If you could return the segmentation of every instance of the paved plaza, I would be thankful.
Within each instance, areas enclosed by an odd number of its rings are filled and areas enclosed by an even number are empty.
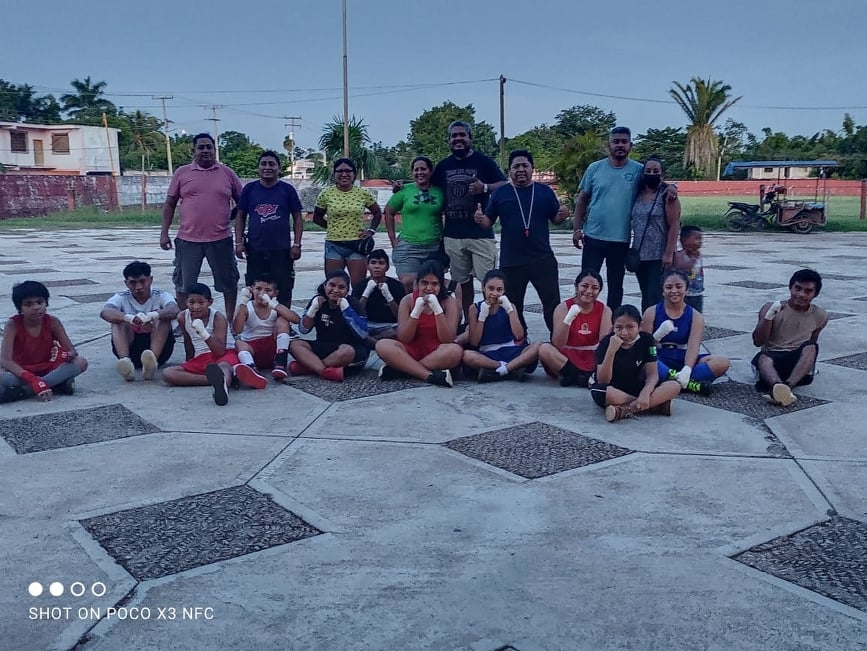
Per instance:
[[[209,388],[170,388],[159,381],[126,383],[117,376],[106,324],[97,316],[106,298],[122,287],[122,266],[136,258],[151,262],[156,286],[171,290],[172,253],[158,249],[158,228],[0,233],[0,301],[12,315],[11,286],[25,279],[37,279],[51,288],[50,311],[61,319],[90,367],[77,381],[76,396],[0,405],[0,529],[4,559],[0,583],[0,650],[74,649],[107,651],[156,649],[471,650],[853,650],[867,647],[867,234],[705,234],[707,350],[732,357],[732,368],[710,397],[680,396],[671,418],[649,415],[609,425],[584,388],[562,388],[539,370],[525,383],[458,382],[452,390],[411,381],[379,382],[375,355],[365,372],[340,384],[307,377],[259,390],[232,391],[228,407],[216,407]],[[752,331],[762,302],[788,296],[787,278],[802,265],[820,270],[826,283],[816,303],[832,312],[820,341],[818,375],[791,409],[764,402],[751,386]],[[305,233],[294,300],[303,307],[321,278],[323,234]],[[581,260],[568,234],[555,234],[562,295],[568,297]],[[541,341],[545,332],[538,298],[530,294],[527,315],[531,337]],[[627,275],[626,302],[640,303],[635,276]]]

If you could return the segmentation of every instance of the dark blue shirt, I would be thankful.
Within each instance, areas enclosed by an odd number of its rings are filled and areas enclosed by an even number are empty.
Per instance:
[[[554,192],[546,185],[534,182],[530,186],[519,188],[511,184],[504,185],[493,192],[485,212],[492,221],[499,219],[501,225],[500,244],[500,263],[501,267],[530,265],[539,260],[554,255],[550,245],[549,222],[556,218],[560,204]]]
[[[265,187],[258,180],[247,184],[243,189],[237,206],[248,214],[247,240],[251,249],[259,251],[272,250],[286,250],[290,248],[292,227],[291,217],[292,213],[301,212],[302,206],[295,188],[288,183],[281,181],[271,187]]]

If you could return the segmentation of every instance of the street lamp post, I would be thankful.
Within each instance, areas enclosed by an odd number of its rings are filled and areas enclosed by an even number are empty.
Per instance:
[[[343,157],[349,157],[349,140],[348,95],[348,68],[347,45],[347,9],[346,0],[342,0],[342,25],[343,47]]]

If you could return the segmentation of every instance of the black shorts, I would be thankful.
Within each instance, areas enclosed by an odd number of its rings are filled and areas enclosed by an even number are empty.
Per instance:
[[[151,333],[134,333],[133,339],[130,343],[130,358],[135,368],[142,369],[141,355],[144,350],[150,349],[150,345]],[[175,343],[175,338],[170,333],[167,338],[163,350],[156,360],[160,366],[166,363],[172,355]],[[118,353],[112,339],[112,351],[116,358],[120,358]]]
[[[758,376],[758,361],[761,356],[766,356],[772,360],[774,367],[781,379],[785,381],[788,379],[801,357],[804,348],[808,346],[815,346],[817,358],[818,356],[818,343],[806,342],[794,350],[788,351],[761,351],[752,358],[751,362]],[[772,388],[766,383],[760,377],[755,384],[756,390],[763,392],[769,391]],[[805,386],[811,384],[813,380],[813,373],[805,375],[795,386]]]
[[[217,292],[236,291],[239,277],[232,236],[224,239],[212,242],[191,242],[176,238],[174,242],[175,246],[175,252],[173,282],[178,293],[185,293],[187,288],[198,281],[203,260],[207,258],[214,280],[214,288]]]
[[[320,359],[323,359],[336,351],[343,344],[330,342],[322,342],[315,340],[309,342],[312,350]],[[371,350],[365,346],[357,344],[349,344],[354,348],[355,354],[353,361],[350,365],[357,366],[362,366],[366,364]]]
[[[291,308],[291,302],[295,279],[294,262],[291,257],[289,250],[272,250],[262,251],[252,250],[247,246],[247,262],[245,278],[245,284],[250,287],[256,276],[264,273],[271,277],[276,283],[279,290],[278,299],[281,304]]]

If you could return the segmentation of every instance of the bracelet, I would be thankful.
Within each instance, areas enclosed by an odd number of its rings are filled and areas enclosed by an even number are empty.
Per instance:
[[[297,243],[295,244],[294,244],[289,248],[301,248],[301,245]]]
[[[376,233],[376,229],[374,228],[369,228],[368,227],[367,232],[374,234]]]

